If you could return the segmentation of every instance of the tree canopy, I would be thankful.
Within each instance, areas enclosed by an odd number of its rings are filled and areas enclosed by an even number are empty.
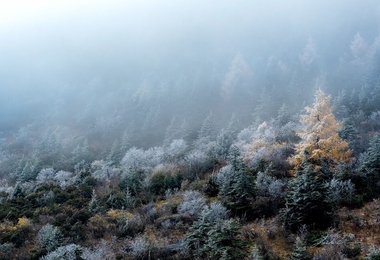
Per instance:
[[[302,125],[301,130],[296,133],[302,140],[295,146],[295,154],[288,161],[298,170],[305,157],[305,153],[308,154],[310,162],[317,166],[320,166],[327,163],[330,168],[334,168],[339,162],[348,162],[350,159],[351,151],[348,147],[348,143],[341,138],[338,132],[341,127],[341,125],[336,119],[332,111],[332,107],[330,104],[331,97],[326,95],[322,90],[318,90],[315,95],[315,100],[313,106],[305,108],[306,114],[302,115],[300,121]]]

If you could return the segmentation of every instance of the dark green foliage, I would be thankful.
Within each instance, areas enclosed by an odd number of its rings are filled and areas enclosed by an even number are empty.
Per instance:
[[[296,241],[295,248],[291,255],[291,260],[310,260],[311,258],[310,254],[308,252],[305,244],[301,238],[297,236]]]
[[[194,223],[186,239],[187,246],[190,251],[192,256],[202,259],[243,259],[246,254],[246,242],[239,238],[240,231],[239,230],[240,225],[237,221],[232,219],[228,220],[223,220],[219,219],[214,222],[209,222],[200,220]]]
[[[346,246],[342,249],[342,253],[346,256],[351,259],[360,255],[361,251],[362,251],[361,248],[360,244],[356,244],[352,246]]]
[[[356,128],[352,122],[348,120],[345,120],[342,127],[339,131],[339,136],[343,139],[351,143],[356,141],[358,137],[358,132]]]
[[[33,214],[29,211],[29,206],[30,206],[29,202],[22,198],[14,198],[12,199],[0,204],[0,219],[5,220],[9,220],[15,222],[18,218],[24,216],[29,217]]]
[[[183,174],[179,173],[175,175],[169,175],[161,173],[160,173],[153,175],[150,179],[151,182],[150,187],[150,191],[155,195],[164,195],[166,190],[170,190],[179,189],[181,185],[183,178]]]
[[[321,230],[311,230],[311,231],[307,233],[305,239],[307,243],[307,245],[312,246],[312,245],[316,245],[320,244],[320,241],[326,236],[326,232]]]
[[[10,243],[14,245],[15,247],[19,247],[24,244],[30,236],[32,231],[31,227],[30,226],[26,226],[18,227],[20,226],[15,226],[15,228],[11,228],[11,227],[13,223],[11,222],[7,224],[9,228],[2,229],[0,233],[0,247],[2,245],[1,244]]]
[[[380,260],[380,249],[378,247],[372,246],[369,250],[369,251],[366,255],[365,260]]]
[[[226,167],[231,167],[224,175],[219,178],[219,196],[223,204],[229,209],[238,214],[243,214],[247,212],[251,208],[251,204],[255,194],[254,191],[254,181],[253,177],[244,164],[241,158],[237,149],[233,149],[231,155],[230,166]]]
[[[126,194],[123,192],[119,191],[115,191],[113,190],[108,196],[108,197],[106,201],[107,208],[118,209],[124,209],[126,206]]]
[[[380,181],[380,134],[375,134],[370,142],[370,146],[365,152],[361,154],[359,167],[357,175],[358,175],[354,182],[360,192],[365,195],[366,199],[370,199],[374,197],[379,197],[380,187],[379,183]]]
[[[242,213],[246,211],[250,207],[251,201],[254,195],[253,184],[252,178],[244,171],[237,171],[234,175],[229,181],[228,183],[224,183],[220,188],[219,195],[223,203],[228,208],[234,211]]]
[[[73,225],[72,226],[71,231],[69,235],[70,239],[70,242],[75,243],[82,242],[80,241],[85,241],[87,236],[86,237],[85,225],[81,222],[77,222]]]
[[[110,191],[109,193],[102,197],[100,201],[96,207],[100,207],[99,209],[103,207],[109,209],[124,209],[129,208],[131,209],[135,207],[136,203],[136,197],[131,193],[129,188],[127,187],[125,191],[121,191],[117,188]]]
[[[370,174],[378,173],[380,169],[380,134],[375,134],[371,141],[370,140],[370,145],[366,152],[363,153],[361,159],[361,163],[359,169],[360,171],[365,173]]]
[[[327,227],[330,223],[332,210],[331,205],[325,201],[327,189],[326,186],[321,178],[319,173],[314,170],[312,165],[307,163],[301,171],[297,172],[296,178],[289,182],[289,189],[286,198],[285,208],[281,210],[281,217],[285,225],[295,231],[300,225],[305,224],[314,227]]]
[[[212,174],[208,179],[207,185],[206,186],[205,193],[210,196],[213,197],[217,196],[219,192],[219,188],[217,182],[217,178],[215,174]]]
[[[89,212],[85,209],[80,209],[79,211],[75,212],[71,218],[70,219],[70,223],[72,224],[76,224],[74,223],[80,222],[85,224],[91,216]]]
[[[145,176],[144,170],[140,170],[136,169],[137,170],[131,170],[127,173],[124,176],[120,182],[119,185],[120,190],[123,191],[129,190],[133,196],[135,196],[141,191],[142,187],[141,183],[143,180]]]

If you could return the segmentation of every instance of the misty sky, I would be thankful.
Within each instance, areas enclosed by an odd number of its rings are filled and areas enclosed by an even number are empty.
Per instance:
[[[330,0],[316,1],[290,0],[251,1],[245,0],[212,0],[208,1],[194,0],[173,1],[165,0],[111,0],[48,1],[44,0],[13,0],[0,3],[0,97],[2,114],[10,115],[13,109],[21,109],[40,102],[51,102],[62,93],[70,93],[74,96],[81,88],[100,79],[104,88],[138,85],[148,76],[155,73],[164,78],[185,72],[191,74],[200,69],[212,67],[225,73],[236,54],[241,53],[250,65],[262,66],[272,54],[285,58],[298,55],[310,37],[315,41],[320,50],[336,61],[355,33],[360,32],[363,37],[372,43],[379,34],[380,23],[379,18],[380,6],[377,0],[357,1],[334,1]],[[23,107],[17,107],[17,103],[22,103]]]
[[[372,37],[374,28],[380,28],[379,23],[368,28],[364,18],[374,12],[379,12],[377,1],[242,1],[215,1],[163,1],[136,1],[25,1],[17,0],[1,5],[0,20],[1,74],[11,80],[42,80],[46,82],[60,80],[65,81],[73,77],[87,80],[100,74],[128,74],[129,69],[133,74],[136,68],[147,71],[161,66],[168,60],[167,66],[182,66],[204,57],[223,56],[230,61],[238,51],[253,58],[257,53],[272,52],[274,48],[289,47],[288,44],[303,46],[309,36],[317,39],[324,37],[339,37],[339,31],[345,34],[351,29],[353,35],[357,30]],[[80,76],[74,74],[81,72]]]

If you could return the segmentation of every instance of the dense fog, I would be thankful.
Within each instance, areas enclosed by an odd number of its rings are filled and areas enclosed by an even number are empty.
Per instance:
[[[380,41],[380,4],[376,0],[356,1],[171,1],[148,1],[80,1],[56,2],[38,1],[34,4],[20,1],[4,5],[0,22],[0,130],[5,138],[25,132],[33,133],[27,140],[40,140],[47,131],[58,133],[63,138],[71,137],[72,147],[85,140],[95,149],[96,157],[101,157],[100,147],[110,149],[113,143],[121,140],[123,135],[128,135],[131,145],[144,148],[161,145],[170,127],[182,128],[183,134],[176,137],[191,140],[196,138],[203,122],[211,114],[215,129],[225,128],[233,115],[238,129],[276,117],[280,108],[285,108],[290,115],[297,115],[305,105],[310,103],[316,89],[322,89],[336,99],[338,95],[355,96],[373,91],[378,80]],[[369,114],[377,108],[372,107],[363,113]]]
[[[213,259],[380,259],[379,223],[380,185],[380,1],[376,0],[128,0],[11,0],[0,4],[0,259],[166,259],[170,260]]]

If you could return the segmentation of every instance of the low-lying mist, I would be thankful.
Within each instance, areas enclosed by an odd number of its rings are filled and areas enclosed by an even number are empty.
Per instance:
[[[0,130],[5,138],[29,128],[37,141],[46,131],[59,132],[81,142],[86,139],[100,154],[101,147],[108,149],[127,132],[133,145],[139,147],[149,147],[162,144],[167,129],[172,125],[185,127],[186,137],[190,140],[196,138],[203,121],[212,113],[215,129],[225,128],[233,115],[239,122],[240,128],[277,117],[279,109],[285,105],[290,114],[295,115],[312,99],[315,90],[322,89],[335,97],[344,92],[346,96],[356,96],[373,91],[377,85],[379,73],[379,3],[375,1],[320,1],[316,2],[296,1],[186,1],[176,2],[162,1],[81,1],[77,3],[37,4],[30,10],[21,12],[23,2],[15,3],[12,9],[14,20],[3,20],[0,27]],[[367,113],[377,108],[373,107]]]

